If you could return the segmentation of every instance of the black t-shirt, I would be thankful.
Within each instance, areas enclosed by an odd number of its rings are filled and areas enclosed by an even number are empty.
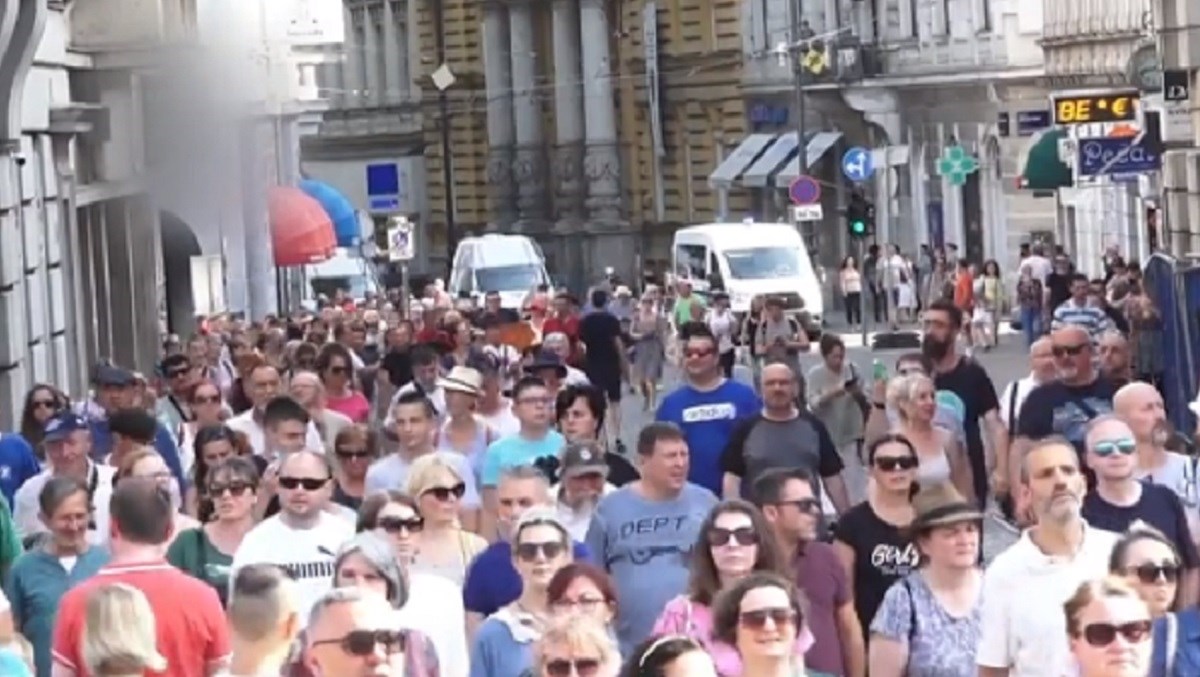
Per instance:
[[[579,325],[579,338],[586,347],[585,369],[589,374],[604,371],[617,371],[619,360],[615,341],[622,335],[620,321],[611,313],[603,311],[595,311],[584,316]]]
[[[1112,401],[1117,387],[1106,379],[1098,378],[1091,383],[1081,386],[1070,386],[1057,381],[1050,382],[1034,388],[1025,399],[1019,414],[1017,429],[1017,435],[1036,441],[1053,435],[1062,436],[1072,443],[1079,455],[1081,466],[1084,467],[1086,432],[1087,423],[1096,417],[1113,411]]]
[[[1190,535],[1188,522],[1184,507],[1178,496],[1170,488],[1144,482],[1140,499],[1134,505],[1126,507],[1115,506],[1101,498],[1095,491],[1088,492],[1083,501],[1082,514],[1090,526],[1116,533],[1125,533],[1134,521],[1140,520],[1162,532],[1174,546],[1184,567],[1190,569],[1200,566],[1200,556]]]
[[[834,538],[851,548],[855,555],[852,579],[855,608],[866,638],[870,636],[869,627],[887,591],[893,583],[917,569],[920,561],[919,551],[897,526],[885,522],[875,513],[868,502],[863,502],[847,511],[839,518]]]
[[[388,375],[389,381],[394,388],[400,388],[412,381],[413,375],[413,367],[410,355],[407,350],[390,350],[381,358],[381,366]]]
[[[607,481],[614,486],[621,487],[634,481],[640,478],[640,473],[631,462],[619,454],[608,451],[605,455],[605,461],[608,468],[608,474]]]
[[[747,498],[753,498],[753,486],[758,477],[771,470],[801,468],[814,477],[832,477],[842,472],[844,464],[825,425],[809,412],[800,411],[795,418],[784,421],[766,419],[761,414],[745,419],[736,425],[722,453],[721,462],[722,471],[742,479],[741,494]],[[813,488],[819,492],[819,485]]]
[[[1051,313],[1070,297],[1070,274],[1062,275],[1052,271],[1046,278],[1046,286],[1049,290],[1049,301],[1050,305],[1048,309]]]
[[[962,356],[954,368],[948,372],[935,374],[935,387],[940,390],[953,392],[962,401],[964,408],[964,433],[966,438],[967,452],[973,472],[974,485],[977,495],[982,499],[986,496],[988,484],[986,474],[985,451],[981,435],[980,420],[989,412],[999,409],[999,402],[993,382],[985,369],[978,362]]]

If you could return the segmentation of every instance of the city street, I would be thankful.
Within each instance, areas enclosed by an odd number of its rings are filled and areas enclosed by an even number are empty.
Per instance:
[[[1027,352],[1020,334],[1002,332],[1000,346],[988,352],[979,352],[974,356],[991,373],[998,397],[1010,380],[1024,376],[1028,371]],[[640,396],[627,395],[622,400],[622,426],[621,437],[632,454],[634,449],[638,432],[642,426],[653,420],[653,412],[644,411]],[[879,358],[891,369],[897,357],[907,351],[899,350],[873,351],[863,348],[859,335],[846,333],[842,335],[848,347],[848,355],[862,374],[870,374],[873,359]],[[994,518],[985,521],[984,538],[985,560],[989,561],[998,553],[1015,541],[1016,535],[1008,525]],[[863,469],[854,459],[850,459],[845,475],[854,501],[863,500],[865,492],[866,480]],[[668,365],[663,384],[663,393],[668,392],[678,384],[678,372]],[[739,366],[735,368],[735,378],[747,383],[752,382],[747,367]],[[817,363],[819,358],[815,351],[800,359],[806,370]]]

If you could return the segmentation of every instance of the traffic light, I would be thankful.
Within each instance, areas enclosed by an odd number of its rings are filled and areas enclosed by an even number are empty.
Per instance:
[[[864,239],[874,234],[875,216],[875,207],[873,203],[869,202],[860,194],[853,194],[846,209],[847,226],[850,237],[857,239]]]

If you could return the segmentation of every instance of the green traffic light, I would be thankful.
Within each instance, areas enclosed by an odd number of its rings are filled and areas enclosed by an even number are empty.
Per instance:
[[[851,223],[851,231],[855,234],[860,235],[865,234],[866,230],[866,225],[864,221],[860,220],[856,220]]]

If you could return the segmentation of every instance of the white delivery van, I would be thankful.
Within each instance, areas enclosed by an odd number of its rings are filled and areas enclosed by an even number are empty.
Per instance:
[[[378,293],[378,285],[372,261],[362,258],[358,250],[339,248],[331,258],[323,262],[304,266],[306,282],[304,286],[305,297],[301,304],[308,308],[315,308],[317,298],[322,295],[331,299],[339,288],[356,301],[362,301],[368,293]]]
[[[455,299],[465,292],[481,304],[485,294],[493,290],[500,293],[503,308],[520,309],[525,299],[537,286],[550,284],[543,253],[537,243],[524,235],[486,234],[460,240],[455,253],[448,291]]]
[[[783,298],[788,314],[799,314],[802,308],[809,318],[808,329],[811,337],[820,335],[823,318],[823,292],[821,283],[813,268],[805,242],[795,227],[789,224],[743,222],[739,223],[714,223],[684,227],[675,232],[672,249],[673,270],[677,278],[691,279],[695,291],[705,294],[720,288],[729,295],[732,310],[741,318],[748,311],[753,298],[758,295],[777,296]]]

